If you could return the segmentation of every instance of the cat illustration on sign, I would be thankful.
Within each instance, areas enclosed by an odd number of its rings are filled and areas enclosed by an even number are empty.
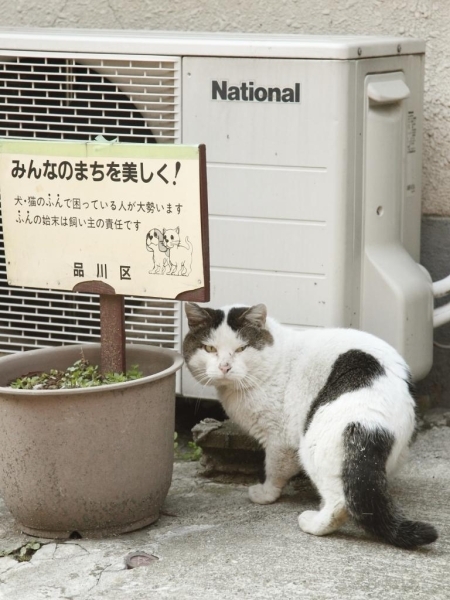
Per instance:
[[[192,253],[193,247],[186,235],[185,242],[186,245],[182,245],[180,239],[180,230],[178,226],[176,229],[170,229],[164,230],[164,242],[167,247],[169,252],[170,274],[189,276],[191,269]]]
[[[149,273],[152,274],[163,274],[181,276],[187,276],[191,273],[192,265],[192,256],[193,246],[186,235],[184,245],[182,245],[180,237],[180,227],[173,229],[165,229],[161,230],[156,228],[152,229],[147,233],[146,242],[147,250],[152,253],[153,262],[153,266]]]

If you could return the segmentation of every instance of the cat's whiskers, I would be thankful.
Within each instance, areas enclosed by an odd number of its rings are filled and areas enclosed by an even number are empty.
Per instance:
[[[199,381],[199,383],[203,386],[207,386],[211,383],[212,379],[212,377],[209,377],[206,373]]]
[[[245,378],[235,380],[235,386],[237,397],[238,402],[243,402],[245,397],[252,398],[256,396],[260,399],[266,397],[266,393],[256,378],[247,375]]]
[[[238,395],[238,400],[239,402],[243,400],[245,392],[246,391],[244,386],[242,380],[238,379],[234,381],[237,384],[238,390],[237,389]],[[239,393],[240,391],[240,395],[239,397]]]
[[[246,389],[250,390],[255,387],[257,391],[265,392],[264,391],[260,381],[253,375],[248,373],[247,374],[242,380],[244,384],[248,384],[250,385],[245,385]]]
[[[207,373],[196,372],[195,375],[195,385],[194,390],[197,386],[202,387],[206,387],[211,383],[212,379]]]

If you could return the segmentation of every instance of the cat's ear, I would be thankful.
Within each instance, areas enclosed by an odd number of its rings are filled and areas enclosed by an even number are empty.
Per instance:
[[[192,330],[198,329],[200,327],[208,326],[211,322],[211,316],[208,311],[207,311],[195,303],[185,303],[185,311],[188,321],[189,328]]]
[[[244,319],[253,325],[259,327],[264,327],[266,321],[267,315],[267,307],[263,304],[259,304],[251,307],[246,311],[243,314],[241,318]]]

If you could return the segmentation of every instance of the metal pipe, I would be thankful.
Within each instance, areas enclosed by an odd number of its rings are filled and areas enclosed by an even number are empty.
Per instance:
[[[450,293],[450,275],[443,279],[432,283],[432,288],[434,297],[436,298],[444,296]]]
[[[441,307],[434,309],[433,314],[433,327],[436,328],[441,326],[449,322],[450,322],[450,303],[449,303]]]

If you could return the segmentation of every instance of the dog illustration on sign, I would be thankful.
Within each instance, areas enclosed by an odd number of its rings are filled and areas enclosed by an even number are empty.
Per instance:
[[[146,245],[147,249],[152,255],[153,264],[152,269],[148,272],[151,274],[164,274],[166,267],[168,264],[168,250],[164,243],[163,234],[159,229],[153,228],[147,233],[146,240]]]
[[[165,229],[161,230],[156,228],[151,229],[147,234],[146,239],[146,246],[148,251],[152,253],[153,263],[152,269],[148,272],[151,274],[163,274],[181,276],[187,276],[191,273],[192,267],[192,255],[193,247],[187,236],[185,238],[185,245],[181,245],[180,232],[180,227],[173,229]]]

